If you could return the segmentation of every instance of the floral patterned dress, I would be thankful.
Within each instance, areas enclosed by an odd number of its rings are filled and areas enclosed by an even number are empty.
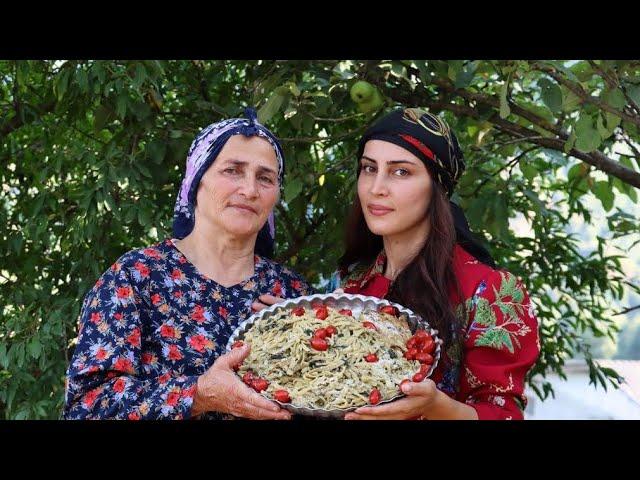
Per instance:
[[[67,373],[63,419],[189,419],[198,376],[205,372],[224,350],[227,340],[237,325],[251,314],[251,304],[259,295],[268,294],[289,298],[313,293],[307,283],[296,273],[267,259],[255,256],[254,276],[228,289],[200,273],[175,246],[170,239],[153,246],[127,252],[103,274],[85,298],[80,316],[77,345]]]
[[[493,269],[477,260],[457,244],[453,258],[454,271],[460,285],[463,296],[462,302],[452,288],[449,296],[457,315],[466,315],[463,331],[451,333],[462,337],[463,352],[453,346],[444,346],[440,362],[432,377],[438,388],[456,400],[466,403],[475,409],[480,419],[522,419],[526,401],[524,394],[525,376],[536,361],[540,351],[538,324],[527,292],[519,279],[508,272]],[[383,274],[387,256],[382,252],[371,266],[354,266],[338,281],[346,293],[369,295],[383,298],[387,295],[391,282]]]

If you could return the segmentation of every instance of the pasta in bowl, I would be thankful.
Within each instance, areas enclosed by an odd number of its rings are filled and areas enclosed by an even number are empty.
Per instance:
[[[422,318],[403,306],[373,297],[347,294],[326,294],[300,297],[270,306],[241,323],[229,339],[227,350],[246,342],[251,344],[251,352],[236,372],[246,384],[294,413],[331,418],[341,418],[345,413],[364,405],[374,405],[391,401],[402,396],[399,386],[403,380],[421,381],[431,375],[439,361],[441,341],[437,337],[437,331],[430,328]]]

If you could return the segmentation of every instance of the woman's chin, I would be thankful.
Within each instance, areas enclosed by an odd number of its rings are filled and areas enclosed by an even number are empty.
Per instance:
[[[372,219],[366,218],[368,229],[375,235],[384,236],[391,235],[398,231],[397,225],[395,225],[391,222],[384,221],[379,219]]]
[[[258,233],[261,227],[254,222],[234,221],[227,223],[226,228],[227,232],[233,235],[243,237],[248,237],[254,235]]]

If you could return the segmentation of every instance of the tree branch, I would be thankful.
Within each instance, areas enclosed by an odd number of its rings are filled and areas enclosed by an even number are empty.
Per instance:
[[[563,85],[585,102],[590,103],[607,112],[615,115],[639,127],[640,127],[640,117],[627,114],[623,111],[617,110],[604,102],[584,91],[580,85],[567,79],[558,73],[555,68],[537,64],[535,68],[540,71],[546,73],[560,84]]]
[[[528,142],[542,147],[564,152],[565,143],[568,138],[567,133],[562,131],[555,132],[560,138],[540,137],[538,132],[501,118],[495,111],[487,120],[500,130],[509,134],[514,137],[522,139],[529,137]],[[587,163],[635,187],[640,189],[640,173],[628,168],[598,151],[586,153],[573,148],[566,153]],[[399,89],[391,89],[386,92],[392,99],[402,104],[413,105],[424,105],[437,110],[447,110],[461,116],[468,116],[479,120],[483,120],[475,109],[468,106],[442,101],[431,101],[415,91],[408,95],[404,94]],[[546,129],[545,124],[549,126],[548,121],[539,122],[536,115],[526,111],[530,115],[526,118],[539,127]],[[451,84],[437,82],[444,85],[444,89],[450,92],[462,94],[459,89],[455,90]]]
[[[511,167],[511,169],[528,153],[532,151],[540,148],[540,146],[534,146],[523,151],[495,172],[485,178],[476,188],[470,195],[466,195],[465,197],[473,197],[493,178],[499,174],[506,169]]]
[[[630,312],[636,310],[640,309],[640,305],[635,305],[637,306],[627,308],[622,310],[622,311],[614,313],[613,315],[622,315]]]

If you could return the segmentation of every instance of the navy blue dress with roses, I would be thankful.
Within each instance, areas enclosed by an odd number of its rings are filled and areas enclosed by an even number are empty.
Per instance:
[[[170,239],[150,247],[131,251],[125,254],[103,274],[85,298],[79,320],[78,342],[68,370],[63,417],[67,419],[178,419],[189,418],[198,376],[205,372],[224,350],[227,340],[239,322],[251,315],[251,304],[261,293],[290,298],[313,293],[308,284],[296,273],[270,260],[255,255],[255,275],[240,283],[227,288],[200,273],[175,246]]]

